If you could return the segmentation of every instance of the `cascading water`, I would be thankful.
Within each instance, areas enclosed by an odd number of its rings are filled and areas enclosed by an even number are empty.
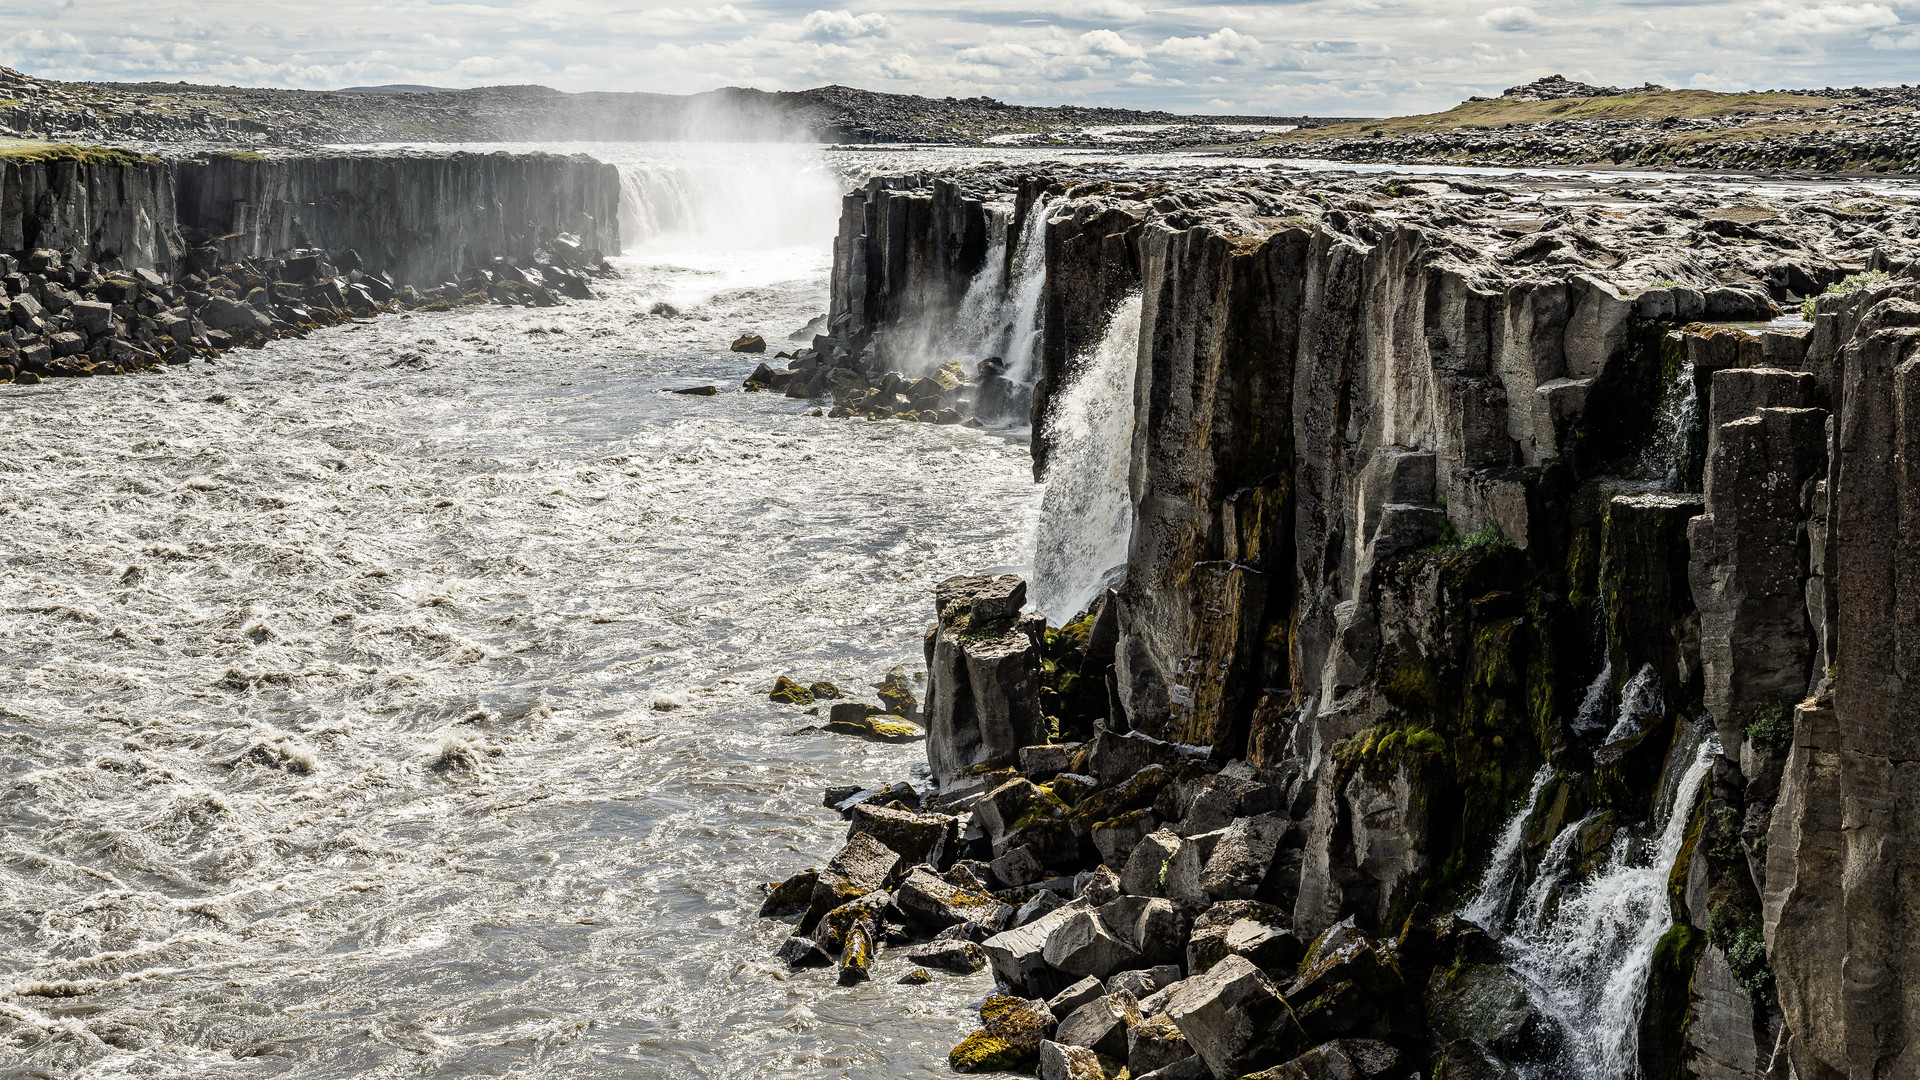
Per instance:
[[[1576,712],[1573,726],[1575,733],[1585,738],[1600,734],[1605,724],[1604,716],[1612,677],[1612,667],[1610,657],[1601,671],[1587,689]]]
[[[1009,312],[1007,338],[1002,355],[1007,362],[1006,376],[1017,383],[1032,385],[1038,366],[1038,356],[1042,331],[1042,309],[1046,280],[1045,226],[1047,215],[1047,203],[1042,199],[1031,207],[1020,238],[1009,294]]]
[[[1059,626],[1083,611],[1111,582],[1115,570],[1126,563],[1132,512],[1128,475],[1134,414],[1134,388],[1142,307],[1140,295],[1132,294],[1118,305],[1099,344],[1085,357],[1053,403],[1045,432],[1052,441],[1035,535],[1031,593],[1034,609]]]
[[[1586,821],[1566,826],[1548,847],[1535,878],[1510,919],[1498,898],[1512,894],[1515,858],[1496,855],[1477,894],[1460,913],[1501,937],[1515,969],[1528,980],[1538,1006],[1557,1021],[1569,1039],[1562,1059],[1542,1068],[1538,1078],[1578,1076],[1592,1080],[1638,1080],[1638,1027],[1654,950],[1671,925],[1666,883],[1682,846],[1692,809],[1720,746],[1710,731],[1690,727],[1669,756],[1666,784],[1654,812],[1654,842],[1623,832],[1617,837],[1602,870],[1585,882],[1566,887],[1573,874],[1573,846]],[[1502,834],[1502,849],[1532,811],[1524,806]]]
[[[1642,460],[1642,473],[1668,490],[1679,490],[1684,486],[1693,464],[1695,432],[1699,422],[1697,392],[1694,366],[1690,358],[1684,358],[1679,363],[1672,379],[1664,389],[1655,417],[1655,434]]]
[[[817,247],[836,233],[841,179],[801,149],[759,148],[750,151],[708,146],[690,150],[646,148],[646,154],[628,159],[600,153],[620,168],[622,195],[620,208],[622,240],[628,250],[669,247],[711,252],[773,249],[806,245]]]
[[[1641,730],[1646,716],[1662,713],[1664,705],[1660,680],[1656,671],[1651,664],[1644,664],[1623,689],[1620,704],[1615,722],[1603,742],[1610,743],[1629,737]]]
[[[1503,830],[1480,886],[1473,898],[1459,911],[1462,916],[1484,927],[1503,924],[1508,910],[1514,902],[1514,893],[1524,870],[1520,857],[1527,822],[1537,809],[1540,798],[1553,773],[1551,765],[1542,765],[1534,777],[1527,797]]]
[[[915,349],[921,370],[930,370],[949,359],[958,359],[970,366],[989,356],[1003,355],[1010,322],[1007,297],[1010,214],[1006,207],[987,207],[989,245],[985,263],[972,279],[953,320],[939,336],[938,344],[931,349]]]

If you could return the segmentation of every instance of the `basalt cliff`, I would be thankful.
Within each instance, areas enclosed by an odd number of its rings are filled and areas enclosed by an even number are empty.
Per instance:
[[[927,634],[926,771],[913,783],[828,794],[850,821],[847,845],[824,865],[772,886],[763,914],[796,920],[786,960],[839,967],[842,979],[990,968],[998,985],[951,1065],[1062,1077],[1752,1077],[1862,1080],[1915,1074],[1920,976],[1910,888],[1915,711],[1904,691],[1917,615],[1907,512],[1920,504],[1906,470],[1920,324],[1920,215],[1900,202],[1839,202],[1823,192],[1601,188],[1435,179],[1155,180],[1082,172],[877,179],[845,200],[829,326],[784,377],[800,396],[833,393],[839,415],[939,417],[1032,427],[1037,473],[1050,493],[1099,460],[1115,462],[1116,491],[1048,504],[1061,545],[1103,521],[1088,500],[1120,500],[1117,563],[941,583]],[[1086,610],[1051,622],[1036,612],[1072,572],[1094,583]],[[978,315],[996,309],[1019,324],[981,335]]]
[[[206,155],[164,159],[108,150],[59,148],[0,159],[0,279],[6,294],[5,326],[0,331],[0,381],[36,383],[47,377],[112,375],[188,364],[233,348],[393,310],[483,302],[547,306],[592,296],[587,277],[603,272],[603,254],[618,254],[619,176],[613,167],[575,156],[457,154]]]

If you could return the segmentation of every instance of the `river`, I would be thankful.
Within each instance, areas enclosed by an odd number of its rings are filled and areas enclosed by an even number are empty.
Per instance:
[[[645,228],[595,302],[544,310],[486,308],[382,318],[159,375],[0,389],[0,646],[9,676],[0,697],[0,1074],[9,1077],[897,1077],[939,1074],[989,976],[897,987],[905,961],[881,959],[874,983],[840,989],[830,971],[789,973],[771,957],[789,928],[756,918],[760,883],[821,862],[845,830],[820,789],[901,777],[922,751],[797,730],[815,719],[766,699],[776,675],[829,680],[864,696],[894,663],[917,669],[932,584],[948,574],[1020,563],[1038,500],[1024,443],[959,427],[819,419],[809,403],[735,391],[752,362],[726,349],[738,332],[761,331],[776,347],[824,307],[838,181],[807,161],[775,162],[756,189],[779,200],[716,218],[724,201],[667,155],[701,195],[687,214]],[[717,384],[714,398],[661,392]]]

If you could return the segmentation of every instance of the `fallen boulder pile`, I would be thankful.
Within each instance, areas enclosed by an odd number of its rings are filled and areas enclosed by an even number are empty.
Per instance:
[[[143,267],[126,270],[46,248],[0,258],[0,283],[6,293],[5,330],[0,335],[0,382],[35,384],[46,378],[103,376],[157,370],[211,358],[237,346],[257,347],[272,339],[305,335],[321,327],[407,310],[437,311],[481,303],[545,307],[594,296],[589,279],[613,272],[597,252],[560,245],[526,261],[495,257],[470,267],[463,278],[423,291],[363,266],[355,251],[293,250],[280,257],[222,262],[212,245],[189,249],[171,275]]]
[[[824,415],[835,418],[889,419],[980,427],[992,424],[1025,424],[1031,404],[1032,388],[1004,377],[1005,362],[994,356],[978,362],[971,377],[960,360],[948,359],[929,375],[913,378],[895,370],[874,371],[872,365],[841,352],[828,359],[811,347],[775,356],[790,361],[782,370],[761,362],[742,385],[748,392],[773,391],[797,399],[833,398],[833,405]]]
[[[936,592],[940,620],[928,635],[928,767],[910,783],[831,789],[824,800],[849,821],[845,844],[825,865],[768,885],[761,916],[794,922],[779,957],[794,967],[836,967],[841,985],[872,979],[898,958],[904,985],[990,969],[999,990],[980,1007],[980,1028],[953,1048],[948,1063],[960,1072],[1021,1071],[1050,1080],[1404,1077],[1435,1061],[1439,1077],[1509,1076],[1507,1063],[1552,1060],[1559,1037],[1485,933],[1468,922],[1415,907],[1391,937],[1364,933],[1351,918],[1304,939],[1291,919],[1307,840],[1299,775],[1216,759],[1209,751],[1092,723],[1089,738],[1061,741],[1057,676],[1062,665],[1036,616],[1024,614],[1025,582],[1004,576],[950,578]],[[1101,614],[1096,609],[1071,636],[1083,665],[1100,663]]]

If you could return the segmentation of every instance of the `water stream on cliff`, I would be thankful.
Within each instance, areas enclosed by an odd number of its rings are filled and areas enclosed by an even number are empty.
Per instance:
[[[1655,946],[1672,924],[1665,887],[1684,840],[1690,814],[1720,747],[1710,730],[1689,724],[1670,750],[1648,835],[1633,829],[1620,829],[1588,878],[1580,880],[1573,849],[1594,822],[1592,818],[1565,825],[1549,845],[1516,911],[1507,901],[1519,877],[1518,842],[1543,788],[1545,769],[1535,779],[1532,794],[1503,831],[1502,841],[1475,896],[1460,912],[1498,936],[1538,1007],[1557,1022],[1568,1040],[1556,1058],[1529,1071],[1532,1080],[1578,1076],[1595,1080],[1635,1080],[1639,1075],[1637,1030]]]
[[[696,215],[624,257],[602,300],[546,310],[488,308],[384,318],[161,375],[57,382],[0,391],[0,420],[17,451],[0,460],[0,644],[14,678],[0,689],[0,1074],[72,1077],[941,1077],[986,975],[898,988],[903,960],[883,958],[872,984],[839,989],[830,972],[789,973],[772,957],[787,927],[757,919],[758,882],[820,863],[846,828],[818,799],[824,785],[901,777],[922,751],[800,731],[815,718],[765,700],[775,675],[832,680],[860,696],[894,663],[916,667],[932,584],[949,573],[1006,566],[1021,556],[1037,501],[1024,445],[962,428],[813,418],[810,403],[732,392],[751,363],[725,349],[745,329],[778,341],[826,307],[827,232],[734,229]],[[700,383],[724,388],[713,398],[662,393]],[[797,196],[768,215],[816,213]]]
[[[1034,540],[1031,589],[1033,606],[1055,627],[1079,614],[1124,572],[1131,533],[1132,506],[1129,479],[1142,299],[1136,292],[1118,304],[1098,345],[1078,361],[1068,382],[1055,399],[1045,433],[1051,442]]]

